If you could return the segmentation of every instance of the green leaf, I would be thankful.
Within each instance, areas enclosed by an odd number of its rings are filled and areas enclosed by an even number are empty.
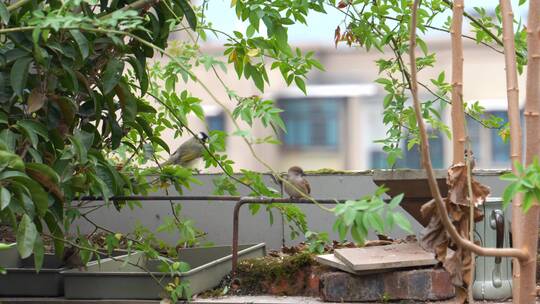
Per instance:
[[[34,245],[33,252],[34,250],[34,266],[38,274],[41,269],[43,264],[44,258],[44,246],[42,238],[38,235],[35,240]]]
[[[355,223],[351,229],[351,236],[352,236],[354,241],[362,245],[365,241],[365,237],[362,233],[362,229],[360,229],[356,223]]]
[[[35,181],[27,176],[15,176],[10,178],[24,185],[30,192],[32,198],[32,202],[40,216],[44,216],[48,208],[48,195],[46,191],[42,188],[40,184]]]
[[[398,195],[394,197],[393,197],[389,204],[390,209],[395,209],[401,202],[404,196],[404,193],[402,193]]]
[[[11,200],[11,194],[7,188],[1,187],[0,190],[0,211],[5,209],[10,204]]]
[[[46,223],[49,230],[54,237],[55,235],[55,239],[53,239],[55,249],[55,253],[57,257],[61,258],[63,256],[64,248],[64,243],[62,240],[64,237],[63,233],[54,216],[51,212],[47,212],[44,217],[45,223]]]
[[[384,233],[384,222],[380,215],[376,213],[370,212],[366,212],[366,216],[365,219],[366,221],[369,225],[380,233]]]
[[[26,168],[27,172],[29,170],[36,171],[40,173],[46,177],[53,183],[57,184],[60,182],[60,178],[56,172],[50,167],[44,164],[36,163],[28,163],[26,164]]]
[[[351,226],[354,221],[356,214],[353,209],[349,209],[344,213],[343,218],[344,222],[346,226]]]
[[[23,89],[26,87],[26,81],[27,79],[29,66],[33,59],[27,56],[17,59],[11,69],[10,76],[10,82],[14,92],[20,97],[22,98]]]
[[[77,44],[83,60],[88,57],[89,53],[89,43],[85,36],[79,31],[77,30],[70,30],[70,33],[76,42]]]
[[[506,208],[513,198],[518,193],[520,185],[519,183],[510,183],[505,189],[502,196],[503,200],[504,207]]]
[[[415,233],[412,231],[412,227],[410,223],[404,215],[400,213],[393,213],[392,217],[393,217],[394,222],[403,230],[409,233]]]
[[[19,224],[17,232],[17,247],[20,257],[24,259],[25,258],[29,257],[32,253],[34,246],[38,233],[35,225],[31,219],[27,214],[23,214],[22,219]]]
[[[190,5],[187,0],[179,0],[178,3],[180,6],[191,28],[194,32],[197,28],[197,18],[193,9]]]
[[[9,23],[10,15],[8,10],[3,1],[0,1],[0,20],[1,20],[3,24],[7,25]]]
[[[122,72],[124,68],[124,62],[119,60],[115,58],[111,58],[108,62],[102,77],[103,90],[103,94],[107,94],[111,92],[113,88],[117,85],[122,75]]]
[[[290,56],[292,56],[292,51],[288,43],[288,37],[287,30],[285,27],[279,26],[275,26],[273,30],[274,38],[275,36],[277,46],[281,51]]]
[[[47,140],[49,138],[48,133],[44,126],[37,122],[30,120],[21,120],[16,123],[20,128],[21,132],[29,139],[33,147],[36,148],[39,142],[38,135]]]
[[[161,139],[162,138],[157,137],[153,137],[152,136],[151,141],[157,144],[162,147],[165,151],[170,154],[170,149],[166,142]]]
[[[303,79],[300,77],[298,76],[294,78],[295,83],[300,90],[305,94],[307,94],[305,83]]]
[[[13,153],[6,151],[0,150],[0,171],[8,167],[13,169],[16,170],[20,171],[24,170],[25,166],[23,160],[17,155]]]

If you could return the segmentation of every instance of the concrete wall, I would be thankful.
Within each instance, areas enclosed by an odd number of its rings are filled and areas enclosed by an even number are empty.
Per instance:
[[[206,240],[218,245],[230,244],[232,237],[232,223],[234,202],[229,201],[213,202],[196,201],[190,202],[179,202],[183,205],[182,216],[188,219],[193,219],[196,226],[208,233]],[[171,209],[168,201],[142,201],[143,207],[132,210],[125,208],[120,212],[115,211],[114,207],[102,208],[91,214],[90,218],[96,222],[115,231],[124,233],[132,231],[137,221],[153,231],[163,222],[163,218],[171,215]],[[312,187],[312,197],[320,199],[356,199],[362,196],[371,194],[376,189],[376,185],[372,182],[371,171],[342,175],[311,175],[307,177]],[[252,216],[248,208],[244,205],[240,217],[240,243],[266,242],[268,248],[280,248],[283,237],[287,245],[299,242],[302,238],[290,240],[288,227],[283,224],[279,215],[275,214],[275,221],[273,225],[269,225],[268,216],[263,207],[256,216]],[[310,230],[331,232],[331,239],[338,239],[337,234],[331,231],[335,219],[332,214],[322,210],[316,206],[308,205],[300,205],[307,217]],[[491,188],[493,196],[501,196],[505,186],[504,182],[499,179],[500,171],[481,171],[476,173],[478,180]],[[220,175],[203,174],[197,177],[204,183],[200,186],[195,186],[190,190],[185,191],[184,195],[211,195],[214,187],[212,180]],[[415,220],[403,211],[413,225],[415,232],[419,232],[422,228]],[[78,225],[82,231],[90,232],[92,228],[89,224],[80,221]],[[394,237],[401,237],[406,234],[396,229],[389,234]],[[160,235],[167,241],[174,242],[176,235]],[[268,175],[265,180],[269,185],[274,184]],[[169,195],[178,195],[175,190],[171,190]],[[371,238],[376,238],[372,233]],[[246,190],[241,194],[247,194]],[[165,195],[161,192],[156,194]]]

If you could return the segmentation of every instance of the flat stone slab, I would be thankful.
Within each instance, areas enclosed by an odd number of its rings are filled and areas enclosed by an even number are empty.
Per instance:
[[[438,262],[435,258],[434,254],[424,250],[416,243],[405,243],[401,244],[395,244],[383,246],[377,246],[358,248],[352,248],[336,249],[334,254],[338,259],[355,272],[385,269],[401,268],[436,265]]]
[[[350,267],[344,263],[333,254],[327,254],[323,255],[319,255],[315,257],[315,259],[318,263],[338,269],[349,273],[356,274],[356,272]]]

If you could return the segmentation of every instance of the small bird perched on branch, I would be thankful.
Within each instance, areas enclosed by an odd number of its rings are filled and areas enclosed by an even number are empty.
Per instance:
[[[173,153],[167,161],[161,165],[173,165],[171,164],[179,165],[185,167],[189,167],[193,166],[198,159],[202,157],[204,149],[204,144],[207,143],[209,138],[207,134],[203,132],[199,132],[198,134],[185,142]]]
[[[289,168],[286,179],[289,183],[284,183],[284,189],[287,194],[292,198],[296,199],[297,198],[302,198],[310,194],[311,190],[309,182],[304,178],[305,175],[303,170],[297,166],[293,166]]]

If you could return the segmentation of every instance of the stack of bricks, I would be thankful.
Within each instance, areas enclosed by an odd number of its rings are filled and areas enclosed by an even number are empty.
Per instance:
[[[407,300],[430,301],[443,300],[451,298],[455,295],[454,288],[451,283],[449,274],[443,269],[426,268],[422,269],[395,271],[360,276],[338,271],[323,274],[320,278],[320,292],[321,296],[325,301],[334,302],[354,302]]]

